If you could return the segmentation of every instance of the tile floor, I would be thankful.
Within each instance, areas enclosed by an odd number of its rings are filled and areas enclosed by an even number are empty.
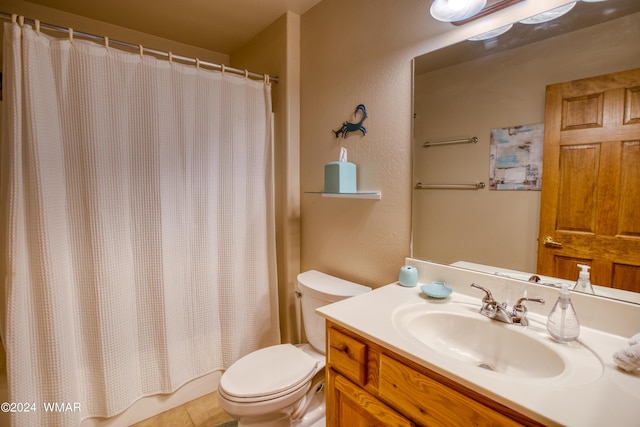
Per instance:
[[[217,399],[217,393],[213,392],[199,398],[135,424],[130,427],[212,427],[232,420],[233,419],[219,407]]]

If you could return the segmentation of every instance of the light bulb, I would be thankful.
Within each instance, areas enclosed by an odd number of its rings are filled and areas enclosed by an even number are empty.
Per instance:
[[[430,13],[434,19],[445,22],[454,22],[467,19],[475,15],[485,7],[487,0],[435,0],[430,9]]]
[[[508,25],[492,30],[486,32],[473,37],[468,38],[467,40],[472,41],[482,41],[494,38],[507,32],[512,28],[513,24],[508,24]]]
[[[520,23],[527,24],[537,24],[550,21],[558,18],[568,12],[575,6],[576,2],[570,3],[533,16],[532,17],[521,20]]]
[[[454,10],[458,11],[463,9],[468,2],[465,0],[449,0],[448,3],[449,7]]]

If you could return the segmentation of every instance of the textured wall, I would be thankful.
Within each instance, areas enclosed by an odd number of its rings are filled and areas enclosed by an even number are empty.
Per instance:
[[[410,252],[411,204],[412,181],[411,162],[412,120],[412,57],[500,26],[562,2],[564,0],[542,0],[535,2],[523,2],[487,19],[460,27],[437,22],[430,18],[428,10],[431,2],[424,0],[324,0],[302,16],[301,37],[301,186],[303,192],[323,191],[324,163],[337,160],[341,143],[349,150],[349,159],[358,165],[359,190],[378,190],[383,193],[380,201],[326,198],[302,193],[301,270],[316,269],[375,287],[397,280],[398,269]],[[343,140],[337,140],[331,131],[350,119],[355,106],[360,103],[366,104],[370,116],[364,124],[368,131],[365,137],[354,134]]]
[[[272,85],[273,112],[275,117],[274,132],[274,170],[276,192],[275,201],[278,283],[279,288],[280,328],[283,342],[296,342],[300,340],[296,313],[297,307],[295,296],[297,281],[297,275],[300,270],[300,181],[299,177],[300,79],[300,16],[289,11],[231,57],[231,66],[245,68],[279,76],[280,82]]]
[[[301,58],[302,62],[301,118],[301,184],[303,192],[322,191],[324,184],[324,164],[338,159],[340,145],[348,148],[349,160],[357,165],[358,190],[381,190],[382,200],[337,199],[302,193],[302,270],[316,269],[364,284],[376,286],[395,280],[398,268],[409,254],[411,181],[410,165],[411,117],[411,57],[404,48],[414,34],[407,28],[400,37],[396,32],[411,15],[419,2],[409,0],[404,10],[395,10],[396,1],[325,0],[302,16]],[[345,139],[337,139],[332,131],[339,128],[344,121],[353,119],[354,107],[362,102],[366,105],[369,117],[364,123],[368,135],[352,134]],[[421,2],[422,14],[426,17],[425,3]]]

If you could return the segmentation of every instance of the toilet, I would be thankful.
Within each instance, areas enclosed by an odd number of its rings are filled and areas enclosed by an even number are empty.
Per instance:
[[[370,291],[371,288],[340,279],[315,270],[300,273],[297,277],[299,290],[301,295],[301,308],[304,330],[309,343],[299,345],[283,344],[267,347],[253,352],[239,359],[226,370],[221,377],[218,388],[219,406],[238,421],[238,426],[273,427],[319,427],[325,425],[324,369],[325,365],[325,319],[315,313],[315,309],[328,304]]]

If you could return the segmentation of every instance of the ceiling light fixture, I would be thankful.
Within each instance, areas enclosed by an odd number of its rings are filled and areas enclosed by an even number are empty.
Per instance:
[[[430,12],[434,19],[444,22],[454,22],[467,19],[477,14],[485,7],[487,0],[434,0],[433,4],[431,5]]]
[[[520,21],[518,22],[525,24],[537,24],[547,22],[556,19],[570,11],[574,7],[577,2],[574,2],[561,6]]]

